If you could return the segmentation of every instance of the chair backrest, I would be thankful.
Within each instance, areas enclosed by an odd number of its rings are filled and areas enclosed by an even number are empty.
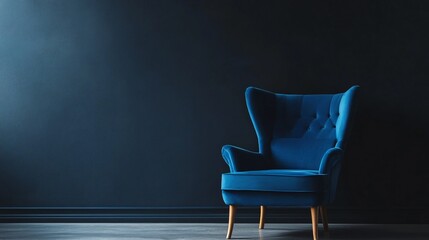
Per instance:
[[[351,119],[354,111],[355,99],[355,95],[360,86],[353,86],[344,93],[330,94],[311,94],[303,95],[274,93],[253,87],[249,87],[246,91],[246,101],[248,110],[258,138],[259,150],[263,155],[272,160],[274,168],[303,169],[319,170],[320,162],[324,154],[329,148],[336,147],[344,149],[350,131]]]

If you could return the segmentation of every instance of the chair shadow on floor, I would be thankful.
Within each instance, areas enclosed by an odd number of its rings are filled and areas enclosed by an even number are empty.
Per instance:
[[[425,240],[429,239],[429,225],[405,225],[386,225],[380,224],[366,225],[354,224],[350,225],[334,226],[330,228],[329,235],[326,235],[319,227],[319,239],[345,240],[347,239],[356,240]],[[266,239],[264,240],[277,239],[284,239],[305,240],[311,239],[312,233],[311,229],[303,230],[284,229],[267,227],[267,228],[261,231],[259,235],[259,240]],[[270,233],[270,230],[275,230],[277,233]]]

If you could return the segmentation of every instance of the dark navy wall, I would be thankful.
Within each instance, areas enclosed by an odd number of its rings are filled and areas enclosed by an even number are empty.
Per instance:
[[[423,166],[428,161],[429,103],[427,99],[429,69],[429,4],[424,1],[117,1],[76,0],[72,1],[40,0],[36,1],[0,1],[0,190],[0,207],[223,207],[220,191],[220,174],[228,170],[220,155],[220,148],[225,143],[257,150],[256,139],[244,102],[244,89],[251,85],[279,92],[302,93],[328,93],[344,91],[356,83],[362,87],[361,102],[356,126],[343,170],[336,206],[354,208],[423,208],[427,203],[429,175]]]

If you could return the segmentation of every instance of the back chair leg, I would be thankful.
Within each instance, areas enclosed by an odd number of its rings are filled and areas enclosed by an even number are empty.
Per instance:
[[[313,206],[315,207],[311,207],[311,212],[312,226],[313,236],[313,240],[318,240],[318,217],[319,207],[317,206]]]
[[[325,234],[329,234],[328,220],[327,215],[327,210],[326,206],[320,206],[320,212],[322,220],[324,232]]]
[[[233,229],[234,222],[236,211],[236,206],[232,205],[230,205],[229,208],[229,216],[228,229],[226,239],[231,239],[231,237]]]
[[[260,214],[259,229],[264,229],[265,219],[265,217],[266,207],[261,205],[260,208]]]

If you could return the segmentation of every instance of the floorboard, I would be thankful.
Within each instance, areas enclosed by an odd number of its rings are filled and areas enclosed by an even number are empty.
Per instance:
[[[115,239],[173,239],[204,240],[225,239],[227,224],[223,224],[157,223],[0,223],[0,239],[15,239],[26,240],[45,239],[66,240],[77,239],[81,240],[88,239],[104,239],[108,240]],[[320,223],[320,239],[344,240],[342,239],[355,240],[389,239],[392,240],[429,240],[429,225],[423,224],[390,224],[386,225],[382,224],[330,224],[330,237],[323,235],[322,227]],[[237,223],[234,227],[233,239],[262,239],[266,240],[275,239],[312,240],[311,224],[271,224],[267,223],[264,230],[258,230],[258,224]]]

